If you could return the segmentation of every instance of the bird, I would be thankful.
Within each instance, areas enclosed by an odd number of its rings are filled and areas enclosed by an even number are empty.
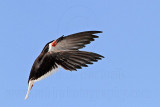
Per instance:
[[[83,31],[85,32],[81,32],[65,36],[64,35],[55,40],[53,40],[47,43],[44,47],[40,54],[35,60],[33,64],[29,75],[28,82],[28,88],[27,93],[25,97],[25,99],[28,99],[29,93],[33,86],[35,82],[37,82],[51,75],[57,71],[59,67],[60,68],[63,68],[68,71],[77,71],[75,70],[80,69],[83,67],[88,67],[88,64],[93,64],[93,62],[96,62],[101,59],[105,57],[97,53],[84,51],[78,50],[85,47],[85,45],[89,44],[97,38],[98,38],[97,33],[102,33],[102,31]]]

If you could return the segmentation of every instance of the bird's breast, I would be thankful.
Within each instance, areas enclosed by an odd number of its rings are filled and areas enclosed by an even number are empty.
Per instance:
[[[35,80],[36,82],[41,80],[53,74],[58,71],[58,69],[59,67],[55,68],[53,68],[41,76]]]

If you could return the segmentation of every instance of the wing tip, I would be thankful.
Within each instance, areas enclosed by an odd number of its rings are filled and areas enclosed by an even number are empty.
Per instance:
[[[96,31],[86,31],[86,32],[94,34],[99,33],[103,33],[103,31],[98,31],[94,30]]]
[[[97,31],[97,33],[103,33],[103,31]]]

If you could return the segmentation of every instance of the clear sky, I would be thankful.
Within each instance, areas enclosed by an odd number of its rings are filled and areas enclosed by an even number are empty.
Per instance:
[[[0,107],[30,107],[34,106],[41,107],[120,107],[160,107],[160,37],[160,0],[79,0],[0,0],[0,85]],[[95,63],[87,68],[84,68],[75,72],[71,72],[61,69],[55,74],[35,84],[29,96],[29,100],[24,100],[28,85],[27,83],[30,70],[35,59],[39,54],[46,43],[63,35],[67,35],[83,31],[87,31],[90,30],[100,30],[104,33],[99,34],[99,38],[82,50],[85,50],[98,53],[106,57],[97,63]]]

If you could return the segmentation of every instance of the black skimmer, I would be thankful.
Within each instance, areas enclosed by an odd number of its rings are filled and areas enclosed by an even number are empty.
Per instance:
[[[53,40],[46,44],[39,56],[36,59],[33,65],[29,76],[28,83],[28,90],[25,99],[27,99],[30,91],[32,88],[35,82],[36,82],[43,79],[56,72],[60,66],[66,70],[71,71],[77,71],[75,70],[80,69],[83,67],[88,67],[87,64],[93,64],[93,62],[96,62],[102,58],[104,58],[104,57],[96,53],[83,51],[78,50],[82,48],[87,44],[88,44],[92,41],[94,41],[94,38],[98,38],[99,37],[94,34],[99,33],[103,33],[100,31],[84,31],[86,32],[82,32],[74,34],[73,34],[66,36],[62,36],[59,38],[55,40]]]

